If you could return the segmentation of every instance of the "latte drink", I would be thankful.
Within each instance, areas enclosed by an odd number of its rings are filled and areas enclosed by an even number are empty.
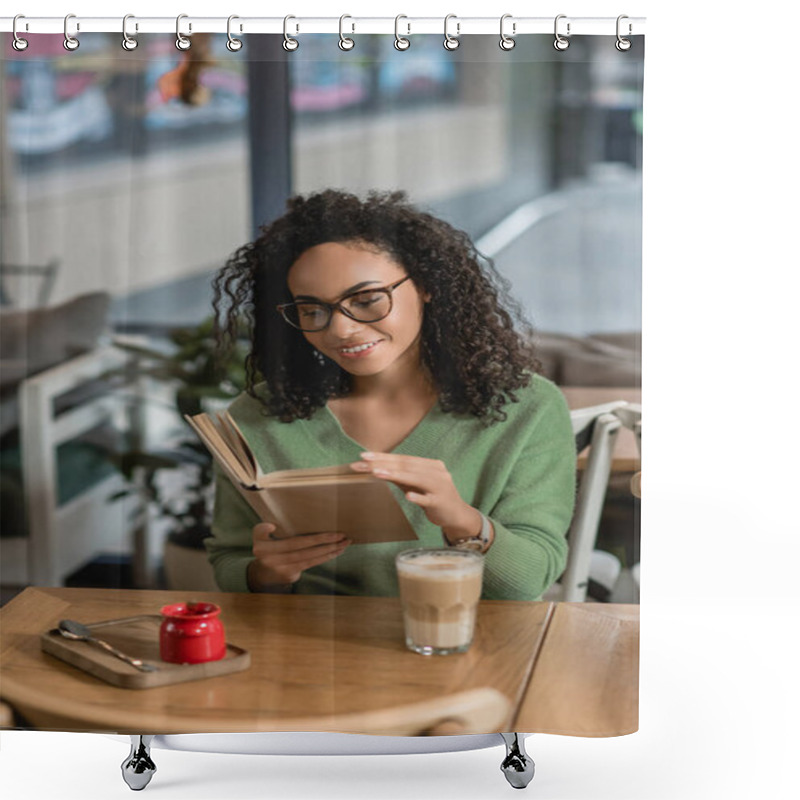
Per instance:
[[[410,650],[423,654],[443,654],[465,652],[472,642],[477,605],[481,595],[484,557],[478,552],[445,548],[411,550],[400,553],[396,559],[401,602],[403,609],[406,643]]]

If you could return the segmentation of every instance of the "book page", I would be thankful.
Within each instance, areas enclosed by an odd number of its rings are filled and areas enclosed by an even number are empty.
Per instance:
[[[323,467],[274,471],[264,476],[258,483],[262,486],[272,486],[287,481],[297,482],[302,481],[337,480],[370,477],[354,472],[348,464]]]
[[[242,453],[247,463],[251,466],[254,475],[257,481],[266,476],[243,434],[235,421],[228,411],[223,411],[218,414],[219,421],[225,429],[230,442],[233,448],[238,452]]]
[[[238,456],[231,448],[227,441],[221,436],[211,419],[205,414],[200,414],[193,417],[185,415],[186,419],[209,450],[214,458],[234,480],[248,486],[255,486],[255,477],[251,466],[241,461]]]
[[[220,433],[236,455],[238,459],[243,465],[247,465],[249,471],[257,477],[257,463],[252,453],[249,448],[243,441],[237,432],[229,422],[230,418],[224,411],[216,416],[215,422]]]

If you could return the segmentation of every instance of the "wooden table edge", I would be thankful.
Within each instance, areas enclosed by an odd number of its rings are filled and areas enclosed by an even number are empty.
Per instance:
[[[328,720],[313,716],[284,719],[268,719],[254,725],[252,719],[243,724],[242,720],[211,721],[205,718],[171,716],[168,724],[154,724],[152,712],[132,712],[126,709],[124,725],[120,723],[113,710],[98,713],[95,708],[89,713],[80,701],[63,700],[58,710],[54,711],[40,700],[41,693],[32,688],[16,684],[12,681],[13,701],[4,690],[2,700],[7,703],[13,714],[30,723],[30,727],[11,726],[9,730],[34,730],[44,732],[98,733],[171,735],[213,733],[262,733],[317,732],[344,733],[354,735],[398,735],[371,731],[357,730],[349,723],[374,712],[350,712]],[[481,734],[502,732],[509,729],[508,722],[515,713],[512,700],[503,694],[510,706],[508,714],[496,729],[476,732]],[[431,733],[430,735],[460,735]],[[379,713],[387,709],[374,709]],[[76,723],[82,716],[84,721]]]
[[[548,613],[540,646],[529,670],[524,690],[514,708],[510,730],[528,733],[537,733],[592,738],[610,738],[628,735],[638,732],[639,728],[638,712],[639,704],[639,674],[641,666],[638,654],[638,645],[640,610],[640,604],[610,604],[579,602],[554,602]],[[562,605],[578,611],[584,611],[588,613],[603,614],[616,617],[615,609],[620,606],[635,614],[636,619],[637,641],[637,661],[636,684],[633,690],[636,701],[636,723],[630,727],[606,729],[599,731],[587,731],[558,729],[554,726],[538,727],[527,727],[523,732],[517,725],[517,721],[525,709],[525,703],[539,659],[547,644],[547,637],[557,611]]]
[[[638,722],[634,727],[610,730],[596,731],[559,730],[554,728],[528,729],[524,731],[519,731],[520,733],[541,734],[565,736],[576,738],[592,738],[596,739],[605,738],[611,738],[632,735],[638,732],[639,728]]]

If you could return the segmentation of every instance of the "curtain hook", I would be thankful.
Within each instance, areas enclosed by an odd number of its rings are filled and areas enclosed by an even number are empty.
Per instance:
[[[453,14],[449,14],[445,17],[444,24],[444,36],[443,47],[449,51],[455,51],[460,45],[460,40],[457,38],[460,34],[460,23],[457,19],[457,15]],[[456,19],[456,35],[454,36],[448,33],[448,24],[450,19]]]
[[[287,24],[290,19],[296,19],[296,17],[288,14],[284,19],[284,23],[283,30],[284,40],[282,44],[284,50],[291,52],[296,50],[299,46],[299,41],[295,38],[290,37],[287,31]],[[299,30],[299,25],[296,29]]]
[[[515,47],[516,42],[512,37],[505,34],[504,29],[505,19],[512,18],[512,14],[505,14],[501,17],[500,24],[500,40],[499,45],[502,50],[509,51]],[[512,34],[516,36],[516,23],[512,22]]]
[[[355,44],[354,40],[351,38],[345,37],[343,31],[343,23],[345,19],[353,19],[349,14],[345,14],[340,17],[339,24],[339,40],[338,45],[341,50],[346,51],[352,50]],[[351,22],[353,33],[355,30],[355,24]]]
[[[227,36],[228,40],[225,45],[230,52],[237,52],[242,49],[243,45],[242,40],[233,37],[231,31],[231,24],[233,19],[239,19],[238,15],[232,15],[228,17],[227,26]],[[242,26],[240,24],[240,34],[242,30]]]
[[[567,21],[567,30],[566,37],[560,34],[558,30],[558,24],[560,19],[565,19],[568,17],[564,14],[560,14],[555,17],[554,30],[555,37],[554,44],[555,49],[559,51],[563,51],[567,49],[570,43],[568,38],[571,34],[571,23]]]
[[[138,45],[138,40],[127,33],[127,23],[128,19],[135,19],[134,15],[130,14],[126,14],[123,18],[122,27],[122,35],[123,37],[121,43],[122,48],[127,51],[134,51]],[[138,33],[138,22],[134,25],[136,30]]]
[[[616,49],[621,52],[628,51],[631,47],[631,42],[628,38],[623,38],[620,32],[620,24],[623,19],[629,19],[628,15],[621,15],[617,18],[616,27],[616,32],[617,40],[615,44]],[[629,21],[628,26],[628,35],[632,35],[632,25]]]
[[[394,47],[399,51],[407,50],[410,46],[410,39],[399,36],[399,19],[407,19],[406,15],[402,14],[395,17],[395,38]],[[410,23],[407,23],[407,35],[410,35]]]
[[[69,19],[77,17],[75,14],[66,14],[64,21],[64,41],[63,45],[66,50],[71,51],[77,50],[80,44],[77,38],[71,36],[68,31],[68,27]],[[76,23],[76,31],[80,31],[79,23]]]
[[[188,14],[179,14],[176,19],[176,39],[175,46],[180,51],[187,51],[191,46],[191,40],[182,34],[180,30],[181,19],[188,18]],[[189,27],[190,35],[191,33],[191,24],[190,22]]]
[[[27,18],[23,15],[19,14],[13,17],[12,30],[13,37],[12,44],[13,48],[17,51],[20,52],[24,51],[29,45],[29,41],[18,36],[17,29],[17,20]],[[27,29],[27,22],[26,24],[26,31]]]

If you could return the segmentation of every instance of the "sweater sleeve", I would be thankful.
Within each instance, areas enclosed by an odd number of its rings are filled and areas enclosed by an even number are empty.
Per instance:
[[[498,501],[488,514],[495,530],[495,540],[487,555],[485,564],[484,597],[490,599],[538,600],[546,589],[557,580],[565,568],[567,555],[566,535],[571,521],[575,501],[576,463],[575,444],[569,412],[562,393],[553,386],[537,414],[529,435],[519,453]]]
[[[213,519],[211,529],[213,535],[205,540],[207,554],[214,570],[215,580],[220,591],[237,592],[249,592],[246,573],[249,563],[255,559],[252,553],[252,529],[259,521],[258,516],[223,472],[215,464],[215,476],[216,486]]]

